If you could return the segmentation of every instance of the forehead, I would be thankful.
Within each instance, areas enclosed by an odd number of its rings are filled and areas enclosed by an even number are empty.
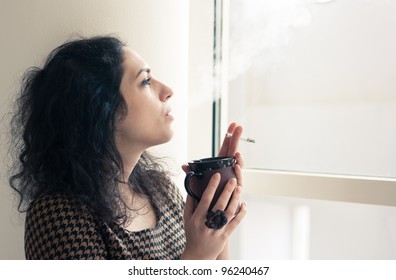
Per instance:
[[[127,47],[124,47],[123,52],[124,50],[124,58],[123,65],[125,74],[133,75],[135,78],[139,71],[143,68],[149,67],[147,65],[147,64],[139,54],[133,50]]]

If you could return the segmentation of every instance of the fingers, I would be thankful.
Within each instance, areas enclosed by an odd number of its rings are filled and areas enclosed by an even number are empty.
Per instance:
[[[237,186],[232,196],[232,198],[225,212],[230,221],[233,217],[239,213],[240,209],[240,197],[242,192],[242,188],[241,186]]]
[[[221,176],[219,173],[215,173],[211,178],[209,181],[208,185],[204,192],[198,205],[195,211],[196,215],[203,217],[206,217],[207,213],[216,190],[220,182]]]
[[[187,174],[190,170],[190,169],[189,165],[185,164],[183,165],[182,166],[182,170]]]
[[[243,182],[242,169],[240,165],[238,164],[236,164],[234,168],[235,173],[236,175],[237,181],[237,185],[239,186],[243,186]]]
[[[234,156],[235,156],[237,160],[237,163],[242,169],[244,165],[244,160],[242,155],[240,154],[242,153],[236,152]]]
[[[246,203],[244,202],[240,203],[240,201],[242,190],[242,186],[236,186],[236,179],[230,179],[222,194],[213,209],[214,211],[219,210],[224,210],[225,214],[228,218],[228,222],[224,228],[218,231],[222,231],[225,236],[229,236],[237,227],[246,215],[247,211]],[[230,196],[230,190],[234,189]]]
[[[220,196],[213,208],[214,213],[217,210],[225,210],[237,186],[237,180],[234,178],[233,178],[229,180],[225,186],[223,191]],[[227,215],[229,218],[231,217]]]
[[[227,183],[221,195],[216,203],[213,208],[213,212],[217,211],[215,210],[220,210],[225,211],[229,221],[230,220],[231,220],[237,212],[239,212],[238,208],[239,208],[241,194],[242,192],[242,186],[238,184],[238,186],[236,178],[231,178]]]
[[[246,202],[242,202],[240,207],[239,210],[239,211],[235,217],[227,224],[226,229],[227,234],[230,235],[237,227],[241,222],[245,216],[247,212],[247,209]]]
[[[230,149],[229,149],[231,145],[235,145],[235,140],[232,139],[235,137],[234,132],[238,125],[236,122],[232,122],[229,126],[227,130],[227,133],[229,133],[233,135],[234,136],[230,137],[226,136],[223,141],[222,145],[218,154],[218,156],[223,156],[234,155],[229,153],[230,151]],[[238,140],[239,142],[239,137]],[[240,138],[240,135],[239,136]],[[236,152],[236,149],[235,150]]]
[[[226,155],[235,155],[236,151],[237,153],[239,142],[240,142],[240,138],[242,135],[243,130],[242,126],[236,126],[232,133],[231,140],[230,139],[228,150]]]

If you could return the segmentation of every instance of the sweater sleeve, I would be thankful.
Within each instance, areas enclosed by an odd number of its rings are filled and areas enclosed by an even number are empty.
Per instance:
[[[94,219],[91,215],[83,213],[73,206],[70,200],[63,196],[46,196],[39,199],[32,203],[27,212],[25,224],[25,249],[26,259],[106,259],[106,248]]]

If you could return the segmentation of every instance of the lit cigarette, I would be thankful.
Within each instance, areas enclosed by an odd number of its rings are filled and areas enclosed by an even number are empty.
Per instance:
[[[240,140],[243,141],[251,143],[255,143],[255,140],[251,138],[241,137],[240,136]],[[229,137],[233,136],[232,135],[232,134],[227,132],[226,136]]]

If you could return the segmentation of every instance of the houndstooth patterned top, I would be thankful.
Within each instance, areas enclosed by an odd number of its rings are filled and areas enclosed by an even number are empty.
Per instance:
[[[25,253],[27,259],[149,259],[179,259],[185,247],[185,237],[183,217],[184,202],[179,190],[171,183],[163,208],[158,210],[158,217],[157,227],[136,232],[131,232],[114,223],[110,225],[103,222],[93,215],[84,213],[73,205],[72,200],[62,195],[47,195],[33,202],[27,212],[25,226]]]

